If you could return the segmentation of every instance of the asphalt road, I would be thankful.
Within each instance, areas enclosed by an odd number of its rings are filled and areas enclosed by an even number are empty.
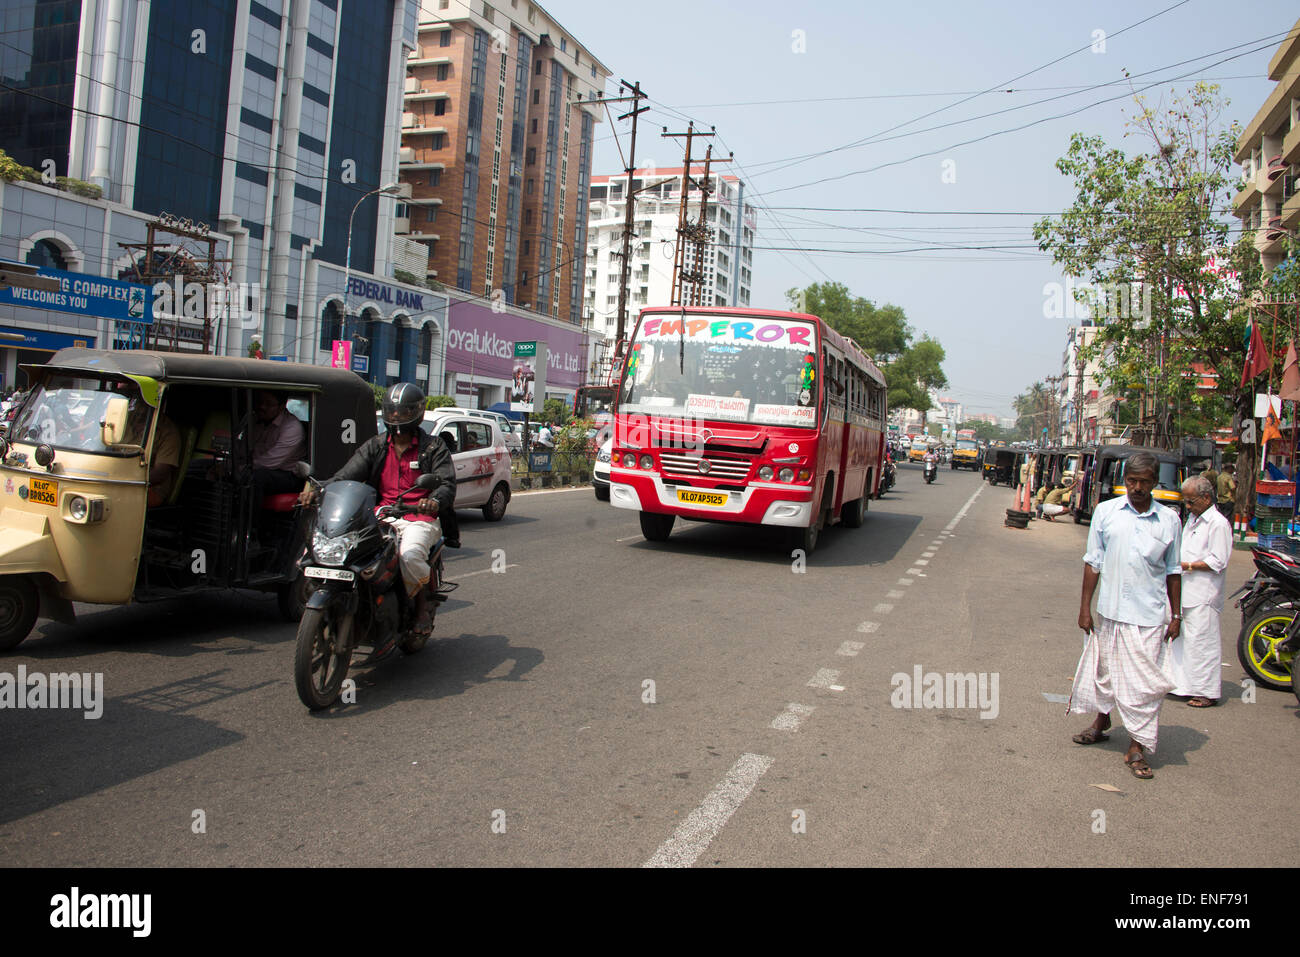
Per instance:
[[[1121,764],[1126,735],[1086,749],[1068,739],[1088,722],[1044,696],[1067,696],[1082,640],[1075,622],[1086,527],[1035,522],[1023,532],[1001,526],[1012,493],[946,468],[926,487],[918,467],[902,466],[896,490],[872,504],[862,529],[831,528],[802,565],[778,531],[680,523],[666,544],[644,542],[635,514],[597,503],[589,490],[517,494],[499,525],[462,512],[464,546],[447,566],[460,588],[438,614],[436,637],[420,655],[356,669],[357,703],[311,716],[292,687],[293,627],[277,620],[273,600],[243,592],[142,607],[88,609],[75,627],[46,622],[0,669],[104,674],[105,709],[97,721],[69,711],[0,710],[0,863],[11,865],[674,865],[787,866],[1294,865],[1294,780],[1300,757],[1295,697],[1262,689],[1244,704],[1235,654],[1237,611],[1225,610],[1225,706],[1200,711],[1166,700],[1153,781],[1136,781]],[[932,708],[895,690],[913,671],[984,675],[987,698]],[[1229,570],[1229,590],[1250,575],[1249,553],[1237,553]]]

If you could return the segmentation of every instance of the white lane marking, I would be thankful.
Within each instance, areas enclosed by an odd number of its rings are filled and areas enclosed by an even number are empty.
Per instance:
[[[836,692],[841,692],[845,690],[845,686],[839,685],[830,685],[829,690]]]
[[[1044,698],[1049,702],[1054,703],[1069,703],[1070,699],[1068,695],[1064,695],[1049,693],[1041,693]]]
[[[448,570],[447,576],[448,580],[458,580],[463,578],[496,571],[496,569],[490,568],[473,572],[458,574]],[[518,567],[518,563],[512,563],[504,566],[502,570],[511,568]]]
[[[857,626],[857,631],[861,633],[874,633],[879,629],[880,625],[878,622],[872,621],[864,621]]]
[[[856,656],[865,646],[865,643],[857,641],[844,641],[836,652],[837,655],[848,657]]]
[[[928,559],[933,558],[936,554],[936,550],[931,550],[923,553],[921,558]]]
[[[945,528],[944,532],[950,532],[964,517],[972,505],[975,499],[980,495],[984,488],[982,484],[966,502],[953,519]]]
[[[672,837],[663,843],[643,867],[690,867],[707,847],[736,810],[750,793],[760,777],[772,766],[773,758],[745,752],[728,772],[724,779],[687,818],[675,831]]]
[[[840,673],[840,670],[822,668],[818,670],[814,676],[807,684],[808,687],[820,688],[827,688],[833,690],[844,690],[841,688],[836,688],[835,684]]]
[[[914,565],[920,566],[924,566],[929,564],[929,560],[924,558],[914,560]]]
[[[914,579],[903,578],[898,581],[898,584],[906,586],[914,583]]]
[[[890,603],[878,603],[873,610],[875,613],[884,614],[891,612],[895,606]]]
[[[512,490],[511,496],[520,495],[526,495],[549,494],[565,492],[584,491],[590,493],[591,489],[591,485],[583,485],[558,489]]]
[[[899,599],[905,597],[905,592],[895,589],[889,591],[885,597],[889,599]]]
[[[920,576],[921,577],[925,577],[925,573],[921,569],[915,568],[909,568],[906,573],[912,575]]]
[[[815,710],[815,706],[810,706],[794,703],[789,703],[785,710],[772,721],[771,726],[774,730],[795,731],[806,717],[807,717]]]
[[[942,544],[942,539],[937,539],[931,542],[931,546],[936,548]]]
[[[632,540],[645,538],[640,534],[637,535],[631,536],[615,540],[615,543],[620,543]]]

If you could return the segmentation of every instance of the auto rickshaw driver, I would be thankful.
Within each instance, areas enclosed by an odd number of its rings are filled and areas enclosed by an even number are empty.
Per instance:
[[[182,444],[180,431],[171,419],[159,410],[156,437],[150,458],[148,480],[148,508],[158,507],[168,500],[179,472]],[[147,437],[149,406],[139,394],[135,393],[130,398],[126,430],[126,444],[143,446]]]

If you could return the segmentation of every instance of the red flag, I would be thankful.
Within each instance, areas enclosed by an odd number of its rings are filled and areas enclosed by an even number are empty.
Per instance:
[[[1293,340],[1288,345],[1279,395],[1283,400],[1295,400],[1300,399],[1300,366]]]
[[[1252,379],[1269,368],[1270,361],[1257,325],[1251,318],[1248,322],[1248,339],[1242,381],[1243,388]]]

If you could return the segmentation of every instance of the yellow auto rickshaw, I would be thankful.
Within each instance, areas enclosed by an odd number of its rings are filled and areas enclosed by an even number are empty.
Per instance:
[[[70,348],[55,353],[48,364],[24,367],[34,384],[0,445],[0,651],[12,650],[27,637],[39,616],[73,623],[73,602],[114,604],[161,599],[201,590],[247,588],[277,591],[285,617],[299,617],[306,591],[296,561],[304,546],[294,493],[258,496],[253,479],[254,392],[271,390],[286,400],[286,410],[304,424],[305,460],[317,475],[333,474],[376,430],[371,387],[352,372],[308,365],[197,355]],[[156,505],[149,505],[151,464],[166,441],[179,462],[166,489],[154,488]]]

